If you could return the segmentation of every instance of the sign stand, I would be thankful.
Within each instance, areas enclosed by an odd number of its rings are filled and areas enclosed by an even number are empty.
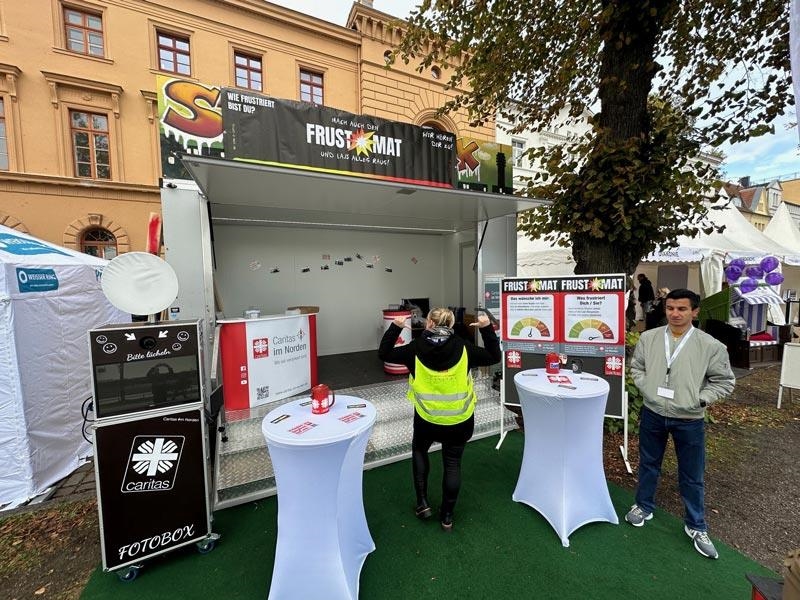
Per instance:
[[[790,402],[792,398],[791,389],[800,389],[800,371],[790,369],[789,365],[795,365],[800,364],[800,343],[785,343],[783,347],[783,354],[778,397],[777,400],[777,408],[781,409],[782,396],[784,387],[790,388]]]
[[[500,440],[495,448],[500,449],[506,434],[503,423],[503,411],[506,406],[520,406],[516,389],[513,382],[513,375],[521,370],[540,368],[544,365],[544,356],[549,353],[559,353],[562,369],[567,373],[578,375],[583,371],[606,379],[611,387],[604,416],[623,419],[624,443],[620,448],[627,470],[631,472],[628,456],[627,396],[625,392],[625,323],[626,277],[623,273],[533,278],[504,278],[501,283],[501,340],[504,353],[501,398]]]

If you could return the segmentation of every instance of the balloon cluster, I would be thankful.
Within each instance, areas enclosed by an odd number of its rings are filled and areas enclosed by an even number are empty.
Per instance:
[[[758,265],[754,265],[746,266],[744,260],[739,258],[733,260],[725,267],[724,272],[727,280],[731,285],[736,284],[743,294],[753,292],[759,285],[759,280],[763,279],[765,283],[771,286],[775,286],[779,285],[783,282],[784,278],[781,273],[776,271],[779,265],[778,259],[773,256],[767,256],[761,260]],[[744,274],[745,278],[739,281]]]

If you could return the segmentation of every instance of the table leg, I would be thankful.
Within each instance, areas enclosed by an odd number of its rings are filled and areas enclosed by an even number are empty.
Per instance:
[[[339,443],[310,447],[287,447],[272,443],[268,446],[275,473],[278,496],[278,527],[274,568],[268,600],[356,600],[343,560],[343,550],[340,535],[340,518],[350,510],[363,512],[363,507],[342,506],[340,489],[343,483],[353,484],[341,475],[352,443],[350,439]]]

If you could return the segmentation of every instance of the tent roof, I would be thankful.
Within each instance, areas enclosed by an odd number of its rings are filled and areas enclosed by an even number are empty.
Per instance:
[[[680,236],[677,241],[681,252],[677,253],[673,250],[656,251],[645,258],[645,262],[696,262],[700,255],[721,254],[736,258],[740,257],[757,261],[768,255],[773,255],[784,261],[796,253],[758,231],[741,213],[733,204],[729,203],[721,209],[713,209],[710,215],[715,225],[725,225],[723,233],[701,234],[694,238]]]
[[[785,204],[782,201],[768,224],[763,231],[764,235],[786,247],[800,257],[800,229],[795,223]],[[792,264],[800,264],[800,262],[786,261]]]
[[[573,258],[571,246],[564,247],[542,239],[532,239],[523,234],[517,234],[517,265],[522,266],[530,265],[535,266],[544,264],[549,265],[557,265],[561,264],[574,266],[575,262]]]
[[[108,261],[66,248],[57,245],[37,238],[31,235],[0,225],[0,264],[28,265],[32,266],[45,265],[78,265],[105,266]]]

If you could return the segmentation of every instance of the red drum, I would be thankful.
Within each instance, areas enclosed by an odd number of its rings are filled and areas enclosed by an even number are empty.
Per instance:
[[[391,310],[387,309],[383,311],[384,326],[383,330],[385,333],[396,317],[407,317],[406,326],[402,331],[396,342],[395,346],[404,346],[411,342],[412,338],[411,324],[410,320],[413,313],[409,310]],[[387,362],[384,362],[384,370],[387,374],[396,375],[408,374],[409,370],[405,365]]]

